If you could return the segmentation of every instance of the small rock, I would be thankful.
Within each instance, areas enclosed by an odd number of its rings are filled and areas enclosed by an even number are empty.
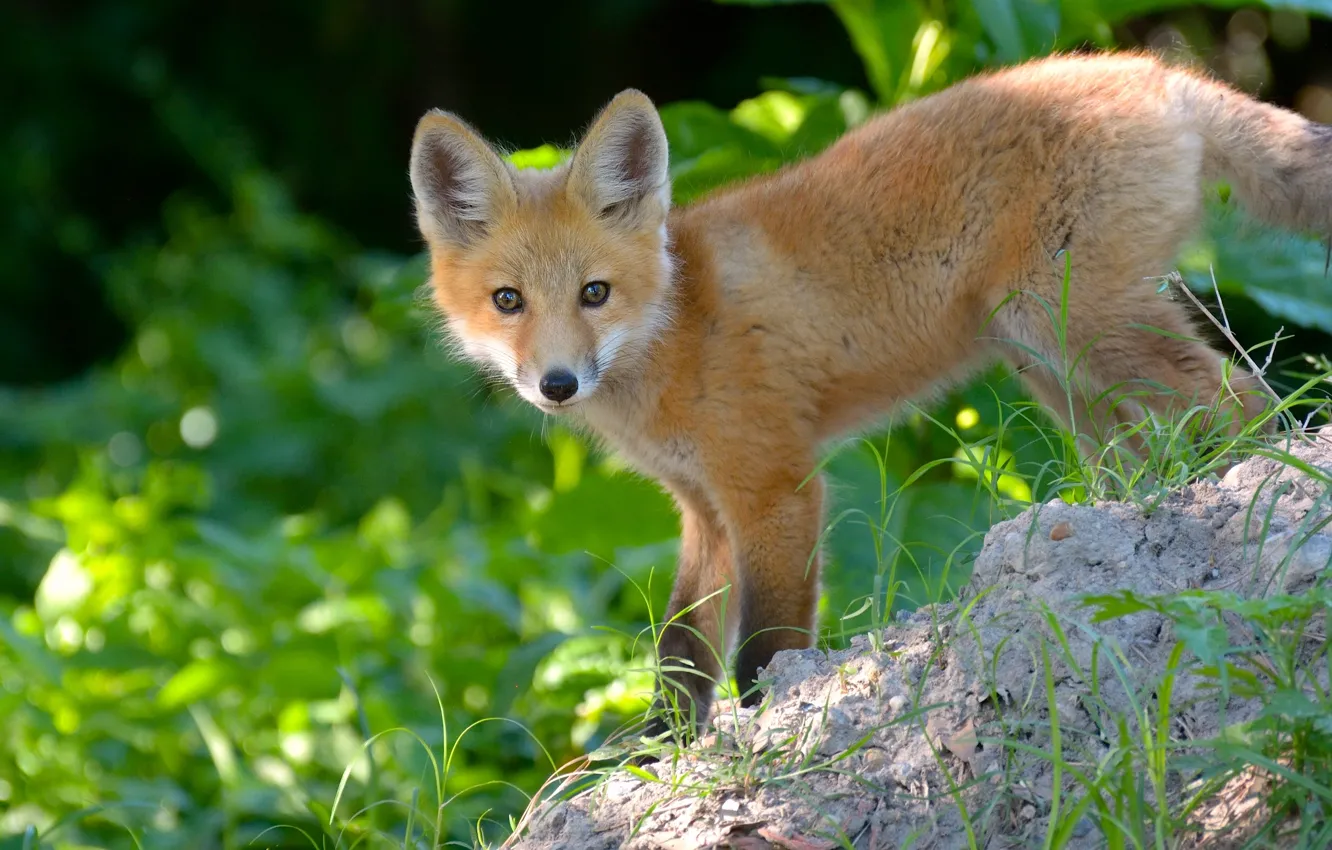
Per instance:
[[[1036,811],[1034,806],[1030,804],[1024,804],[1020,810],[1019,815],[1020,819],[1024,821],[1030,821],[1034,819],[1036,814]]]
[[[1049,535],[1051,540],[1058,541],[1064,540],[1073,535],[1073,530],[1071,524],[1066,522],[1060,522],[1054,525]]]
[[[900,714],[907,705],[907,701],[905,697],[901,695],[895,695],[889,699],[888,704],[890,711],[894,714]]]
[[[975,755],[979,741],[972,720],[968,720],[942,737],[942,743],[947,750],[965,760],[969,760]]]
[[[1056,699],[1056,706],[1061,722],[1067,723],[1079,716],[1080,700],[1076,695],[1070,695],[1066,697]]]
[[[1089,818],[1084,816],[1079,819],[1072,830],[1072,837],[1079,838],[1083,838],[1090,834],[1095,827],[1093,823]]]
[[[866,749],[861,756],[862,768],[866,775],[875,778],[889,772],[891,766],[887,752],[882,749],[876,747]]]
[[[725,819],[733,819],[740,816],[742,807],[740,802],[733,798],[723,802],[720,808],[721,812],[721,816]]]
[[[977,778],[988,778],[991,784],[996,784],[1003,779],[1000,762],[997,756],[991,756],[987,758],[979,758],[973,761],[973,767]]]
[[[908,788],[913,771],[910,764],[903,762],[897,762],[892,767],[891,772],[892,778],[896,781],[898,785],[904,788]]]
[[[1320,533],[1301,540],[1294,541],[1298,547],[1290,556],[1284,577],[1283,586],[1286,592],[1299,592],[1315,582],[1318,576],[1327,571],[1332,561],[1332,537]]]

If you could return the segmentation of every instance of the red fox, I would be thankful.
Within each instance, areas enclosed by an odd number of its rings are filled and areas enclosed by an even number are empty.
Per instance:
[[[1251,420],[1266,408],[1253,375],[1237,367],[1226,381],[1222,356],[1196,337],[1188,314],[1150,278],[1168,273],[1179,247],[1200,223],[1206,182],[1225,178],[1248,210],[1275,225],[1332,233],[1332,129],[1143,54],[1110,53],[1049,58],[978,76],[870,119],[819,154],[673,210],[666,135],[652,101],[638,90],[624,90],[600,112],[566,164],[547,170],[517,171],[457,115],[432,110],[417,125],[409,165],[419,228],[429,248],[432,294],[452,337],[466,357],[497,373],[536,408],[582,426],[668,490],[682,514],[681,552],[658,658],[686,668],[658,686],[658,702],[692,706],[695,732],[707,719],[724,646],[739,644],[733,669],[746,705],[758,701],[757,676],[777,650],[810,647],[815,626],[824,489],[814,472],[822,447],[1001,357],[1020,370],[1027,389],[1068,427],[1086,434],[1201,401]],[[1067,352],[1089,348],[1070,391],[1048,365],[1061,359],[1056,327],[1036,296],[1059,309],[1068,253]],[[1115,403],[1107,391],[1131,381],[1152,389]]]

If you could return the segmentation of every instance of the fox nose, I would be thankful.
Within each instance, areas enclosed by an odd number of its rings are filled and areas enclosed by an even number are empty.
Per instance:
[[[547,398],[558,403],[565,401],[575,395],[578,389],[578,381],[574,374],[566,370],[554,370],[543,376],[539,384],[540,392]]]

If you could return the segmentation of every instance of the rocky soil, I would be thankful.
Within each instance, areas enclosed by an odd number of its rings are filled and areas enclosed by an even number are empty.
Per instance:
[[[644,777],[622,769],[574,798],[536,806],[511,845],[526,850],[601,848],[945,848],[969,846],[969,831],[979,847],[1042,847],[1052,813],[1071,847],[1104,846],[1095,817],[1067,815],[1080,790],[1064,771],[1057,809],[1051,710],[1055,711],[1062,761],[1088,771],[1112,754],[1120,738],[1119,718],[1129,718],[1128,734],[1138,734],[1135,716],[1154,711],[1178,636],[1170,620],[1149,610],[1096,623],[1081,597],[1129,590],[1146,597],[1197,588],[1228,590],[1246,597],[1300,593],[1329,572],[1332,550],[1332,496],[1318,481],[1274,461],[1255,457],[1233,468],[1220,482],[1199,483],[1175,493],[1148,512],[1127,504],[1072,506],[1054,500],[989,530],[968,591],[956,602],[923,609],[883,632],[877,641],[858,637],[847,651],[781,652],[765,672],[773,680],[766,704],[755,711],[720,705],[715,721],[717,733],[678,760],[649,766]],[[1178,742],[1203,741],[1257,713],[1254,701],[1220,698],[1194,670],[1197,662],[1186,652],[1169,701],[1171,733]],[[1196,810],[1197,831],[1182,846],[1232,847],[1263,818],[1261,774],[1240,775]],[[1332,427],[1294,448],[1295,456],[1332,474]],[[1253,639],[1232,622],[1232,646]]]

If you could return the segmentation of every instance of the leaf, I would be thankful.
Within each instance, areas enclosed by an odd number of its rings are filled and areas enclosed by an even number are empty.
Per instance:
[[[266,563],[271,556],[271,551],[252,539],[219,522],[199,516],[193,522],[200,539],[239,561],[246,564]]]
[[[574,488],[551,499],[549,504],[532,517],[531,530],[537,546],[544,552],[555,554],[585,551],[611,559],[617,548],[639,546],[673,538],[678,535],[678,523],[673,505],[657,486],[638,476],[626,473],[607,474],[597,471],[587,471]]]
[[[1174,623],[1174,631],[1177,638],[1201,661],[1208,664],[1218,664],[1230,646],[1226,627],[1217,619],[1190,618],[1186,619],[1176,619]]]
[[[353,596],[319,600],[308,605],[298,615],[297,621],[301,629],[312,634],[323,634],[353,624],[364,625],[377,632],[386,628],[391,618],[386,602],[380,596],[361,594]]]
[[[866,73],[880,101],[885,104],[896,103],[901,93],[900,83],[909,67],[913,51],[913,43],[925,17],[924,12],[919,3],[864,0],[832,0],[833,8],[846,29],[856,50],[865,66]]]
[[[632,775],[647,783],[654,784],[660,784],[661,779],[638,766],[631,763],[623,766],[623,769]]]
[[[1328,247],[1321,241],[1263,225],[1236,210],[1223,210],[1220,204],[1212,202],[1209,206],[1207,236],[1190,244],[1182,254],[1180,264],[1181,272],[1191,287],[1201,293],[1211,293],[1213,271],[1222,294],[1235,293],[1249,297],[1274,316],[1289,323],[1332,333],[1332,287],[1324,273]]]
[[[785,163],[777,157],[759,159],[733,148],[720,148],[708,152],[692,160],[674,163],[672,167],[673,197],[676,204],[686,204],[716,189],[741,179],[775,171]]]
[[[736,115],[746,116],[750,123],[772,133],[776,119],[773,102],[757,102],[738,108],[738,112],[728,113],[702,102],[686,101],[665,106],[659,110],[670,143],[673,196],[676,204],[684,204],[730,182],[775,170],[783,164],[782,152],[777,142],[735,120]]]
[[[536,148],[514,151],[505,158],[516,167],[520,169],[549,169],[559,165],[571,156],[572,151],[546,144]]]
[[[1090,622],[1100,623],[1148,610],[1155,610],[1154,606],[1141,598],[1131,590],[1121,590],[1114,594],[1084,596],[1080,604],[1097,610]]]
[[[974,0],[973,5],[986,33],[995,44],[998,50],[998,57],[1001,62],[1010,63],[1025,57],[1027,52],[1017,14],[1013,5],[1013,0]]]
[[[848,130],[848,121],[841,99],[841,94],[835,95],[825,95],[813,98],[800,124],[787,141],[787,146],[791,154],[798,157],[816,154],[840,138]]]
[[[38,836],[36,828],[30,825],[21,832],[16,834],[0,838],[0,850],[40,850],[43,846]]]
[[[509,652],[504,666],[500,671],[495,682],[492,712],[501,716],[507,715],[514,701],[531,687],[534,674],[539,665],[569,637],[565,634],[551,631],[530,643],[525,644]]]
[[[696,101],[681,101],[661,107],[659,113],[668,138],[672,159],[691,159],[720,148],[735,149],[754,158],[778,157],[779,147],[760,134],[735,122],[731,114],[705,103]]]
[[[1262,717],[1281,717],[1295,719],[1325,718],[1328,714],[1328,708],[1315,703],[1305,693],[1287,688],[1282,688],[1273,692],[1263,708]]]
[[[1013,0],[1022,34],[1025,52],[1024,59],[1049,53],[1059,45],[1065,43],[1076,44],[1090,37],[1091,33],[1075,33],[1063,20],[1063,8],[1069,4],[1058,0]]]
[[[483,612],[489,613],[501,619],[517,633],[521,628],[523,610],[516,597],[506,587],[484,575],[469,575],[459,577],[450,584],[452,588],[462,602],[466,603],[470,609],[478,613]]]
[[[764,90],[778,90],[800,95],[830,95],[835,97],[846,90],[843,85],[814,77],[785,77],[765,76],[760,78],[759,83]]]
[[[218,692],[230,679],[231,670],[228,666],[216,660],[194,660],[175,674],[159,691],[156,700],[163,709],[173,710],[197,702]]]
[[[0,615],[0,641],[17,656],[24,672],[49,685],[59,681],[62,673],[62,662],[59,656],[52,652],[44,645],[18,632],[14,627],[9,617]]]
[[[383,546],[404,542],[408,537],[412,529],[412,519],[406,506],[397,497],[387,496],[379,501],[370,512],[363,517],[359,525],[358,533],[362,540],[370,545]]]
[[[736,106],[730,116],[736,124],[766,138],[781,148],[805,120],[809,105],[806,98],[784,91],[768,91],[754,98],[747,99]]]
[[[34,605],[43,618],[49,621],[56,619],[59,615],[76,610],[95,588],[92,575],[77,556],[67,549],[62,548],[55,555],[35,594]]]
[[[261,693],[272,694],[282,700],[309,700],[334,699],[341,689],[341,681],[335,671],[336,657],[328,645],[311,638],[294,645],[289,645],[273,651],[265,658],[257,675],[256,687]]]

